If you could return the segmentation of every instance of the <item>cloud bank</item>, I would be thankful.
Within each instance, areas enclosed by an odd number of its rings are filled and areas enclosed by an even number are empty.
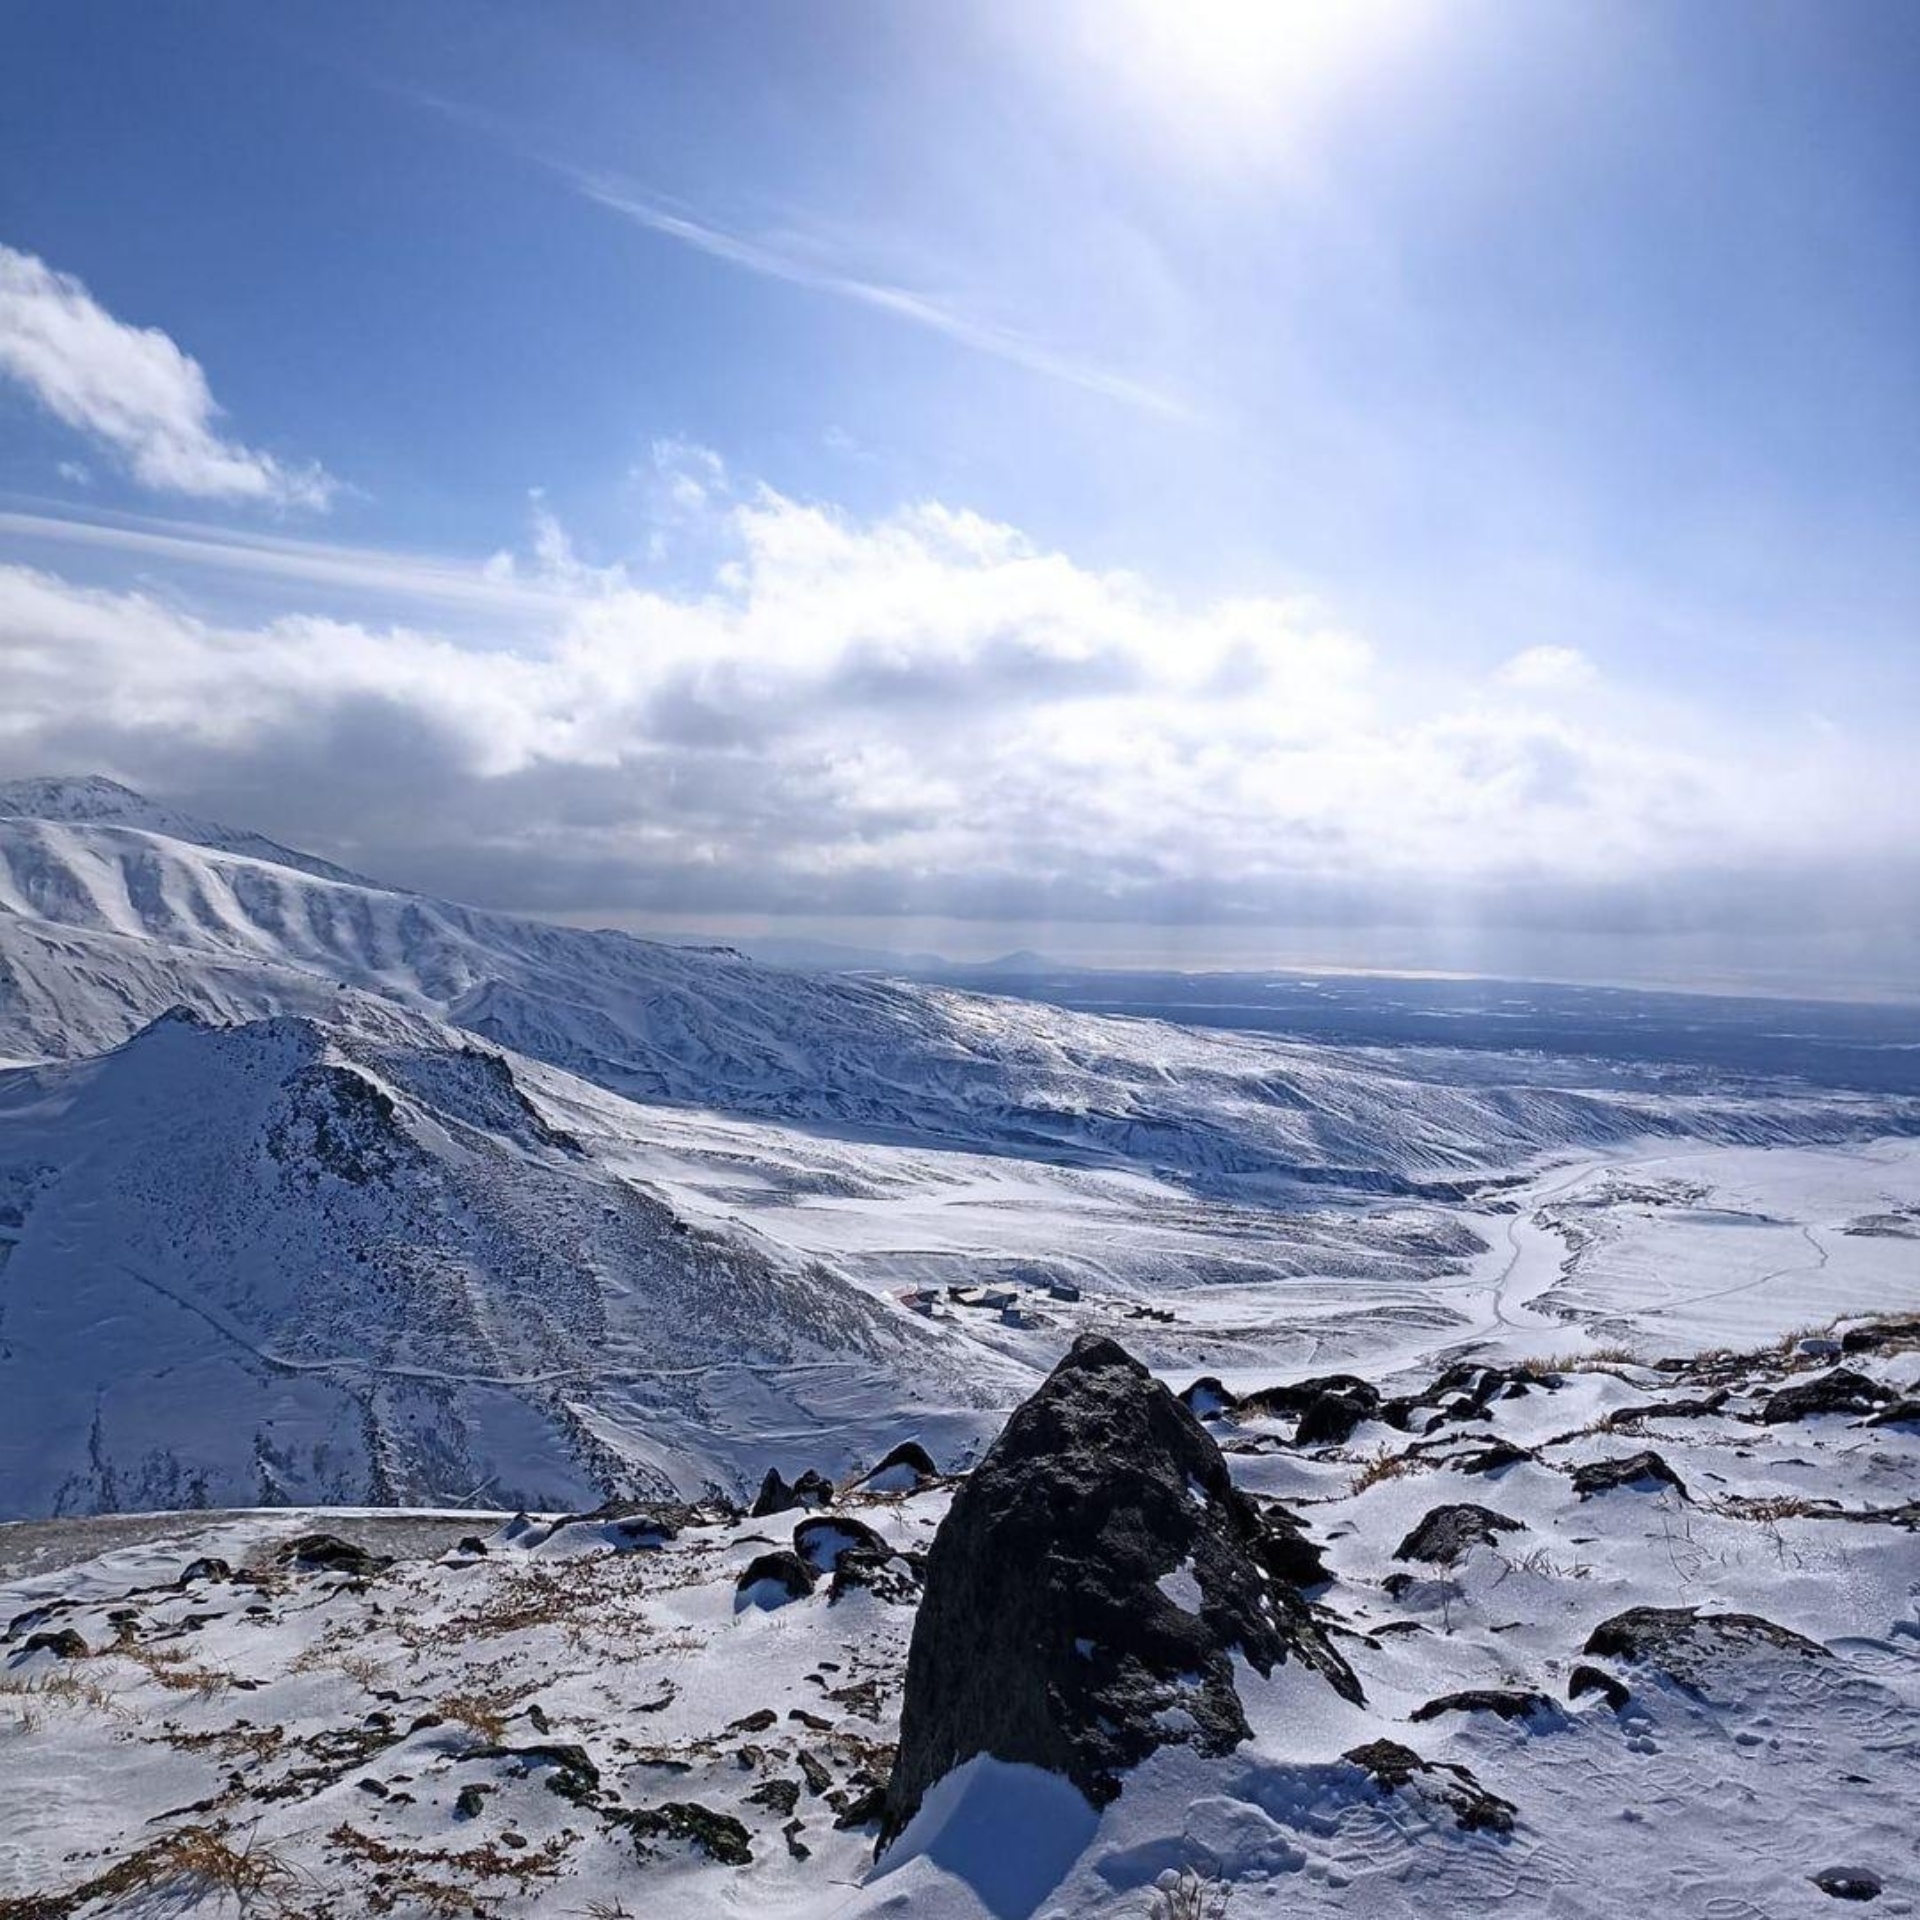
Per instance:
[[[526,591],[536,637],[481,645],[415,624],[376,625],[306,613],[235,627],[137,592],[103,591],[24,567],[0,568],[0,760],[8,772],[94,768],[228,813],[405,883],[497,904],[574,915],[928,916],[995,923],[1184,926],[1488,924],[1609,930],[1789,930],[1814,913],[1913,930],[1915,801],[1894,757],[1825,723],[1770,736],[1609,683],[1586,657],[1547,643],[1470,679],[1424,675],[1307,602],[1258,597],[1182,602],[1131,573],[1092,570],[980,516],[929,501],[866,522],[760,489],[737,489],[710,458],[678,474],[672,539],[712,557],[691,585],[582,561],[543,506],[526,555],[498,557],[477,579]]]
[[[102,307],[77,278],[53,270],[37,257],[0,244],[0,374],[18,383],[53,416],[119,457],[138,484],[158,492],[316,509],[327,507],[336,483],[318,467],[289,468],[268,454],[222,437],[216,427],[219,414],[203,369],[162,330],[129,326]]]

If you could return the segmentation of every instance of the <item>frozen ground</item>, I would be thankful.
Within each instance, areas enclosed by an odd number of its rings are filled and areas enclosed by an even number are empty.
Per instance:
[[[1283,1420],[1219,1417],[1211,1422],[1245,1488],[1285,1499],[1324,1546],[1333,1581],[1319,1592],[1368,1698],[1352,1707],[1298,1665],[1238,1678],[1255,1738],[1223,1760],[1165,1747],[1098,1816],[1052,1778],[981,1762],[953,1776],[876,1866],[870,1795],[889,1763],[916,1595],[911,1560],[940,1522],[949,1490],[842,1491],[836,1511],[877,1530],[897,1553],[888,1581],[789,1600],[735,1583],[753,1555],[789,1543],[803,1514],[552,1520],[294,1513],[213,1514],[116,1541],[84,1534],[85,1561],[7,1575],[0,1708],[0,1915],[206,1914],[919,1915],[945,1920],[1147,1914],[1159,1879],[1197,1868],[1231,1887],[1231,1913],[1477,1916],[1490,1910],[1782,1920],[1833,1911],[1814,1874],[1871,1871],[1892,1914],[1920,1897],[1920,1562],[1914,1530],[1920,1431],[1837,1413],[1769,1425],[1758,1417],[1773,1390],[1823,1376],[1828,1358],[1776,1352],[1678,1374],[1614,1361],[1530,1377],[1531,1390],[1422,1441],[1370,1421],[1340,1448],[1296,1448]],[[1748,1611],[1813,1643],[1709,1653],[1681,1679],[1623,1657],[1593,1656],[1629,1693],[1621,1707],[1567,1685],[1596,1626],[1636,1605]],[[1387,1794],[1342,1756],[1379,1737],[1397,1740],[1512,1804],[1512,1831],[1461,1831],[1448,1804],[1417,1787]],[[1518,1527],[1446,1565],[1396,1560],[1394,1546],[1437,1504],[1480,1502]],[[1684,1487],[1641,1481],[1582,1498],[1573,1468],[1655,1447]],[[329,1570],[289,1563],[290,1542],[318,1528],[401,1558],[385,1568]],[[1920,1386],[1911,1336],[1845,1360],[1890,1393]],[[1541,1695],[1522,1717],[1422,1709],[1438,1696],[1487,1687]],[[1524,1453],[1493,1474],[1467,1468],[1494,1437]],[[77,1634],[65,1651],[24,1651],[32,1633]],[[0,1529],[0,1566],[22,1560]]]

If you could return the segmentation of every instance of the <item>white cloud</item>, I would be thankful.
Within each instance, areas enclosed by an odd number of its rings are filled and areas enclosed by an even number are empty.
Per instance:
[[[1775,912],[1784,870],[1894,859],[1915,828],[1913,801],[1884,754],[1803,728],[1779,742],[1613,688],[1572,710],[1494,699],[1384,656],[1313,604],[1279,599],[1176,600],[1134,574],[1088,569],[1001,524],[932,502],[866,521],[760,490],[738,494],[713,470],[703,510],[718,561],[709,574],[673,589],[583,560],[543,506],[530,555],[486,587],[524,595],[528,616],[513,644],[464,645],[442,633],[303,615],[225,626],[137,594],[94,591],[28,568],[0,569],[0,756],[13,771],[101,766],[166,791],[266,795],[265,823],[413,884],[580,913],[644,907],[1118,920],[1280,920],[1299,914],[1419,918],[1505,898],[1514,913],[1641,911],[1650,888],[1677,887],[1703,913],[1733,890]]]
[[[55,417],[117,453],[142,487],[205,498],[251,500],[285,506],[325,508],[336,485],[317,465],[291,469],[268,454],[221,437],[216,427],[219,412],[201,367],[163,331],[122,323],[99,304],[77,278],[55,271],[37,257],[0,245],[0,373],[18,382]]]
[[[1594,663],[1580,650],[1566,645],[1537,645],[1513,656],[1502,665],[1496,677],[1502,685],[1517,691],[1547,695],[1580,691],[1597,684],[1600,676]]]

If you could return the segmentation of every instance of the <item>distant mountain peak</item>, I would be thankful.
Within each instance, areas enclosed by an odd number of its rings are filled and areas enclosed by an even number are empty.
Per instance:
[[[45,819],[94,822],[115,820],[156,810],[145,795],[101,773],[35,775],[0,784],[0,814],[16,814]]]
[[[350,869],[283,845],[255,832],[236,829],[180,811],[101,773],[31,776],[0,784],[0,817],[13,816],[62,825],[120,827],[267,862],[323,878],[360,886],[375,884]]]

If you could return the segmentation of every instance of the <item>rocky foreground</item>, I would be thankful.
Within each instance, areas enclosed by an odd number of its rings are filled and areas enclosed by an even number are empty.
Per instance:
[[[1911,1913],[1920,1883],[1920,1320],[1867,1322],[1754,1355],[1449,1368],[1435,1379],[1296,1381],[1239,1398],[1204,1380],[1177,1397],[1107,1339],[1083,1338],[965,1477],[908,1443],[849,1486],[777,1461],[752,1508],[621,1505],[582,1515],[412,1518],[318,1511],[188,1516],[64,1566],[37,1530],[0,1593],[0,1920],[111,1914],[678,1914],[1175,1915],[1205,1880],[1233,1912],[1479,1915],[1508,1900],[1553,1914],[1750,1916],[1832,1912],[1835,1900]]]

